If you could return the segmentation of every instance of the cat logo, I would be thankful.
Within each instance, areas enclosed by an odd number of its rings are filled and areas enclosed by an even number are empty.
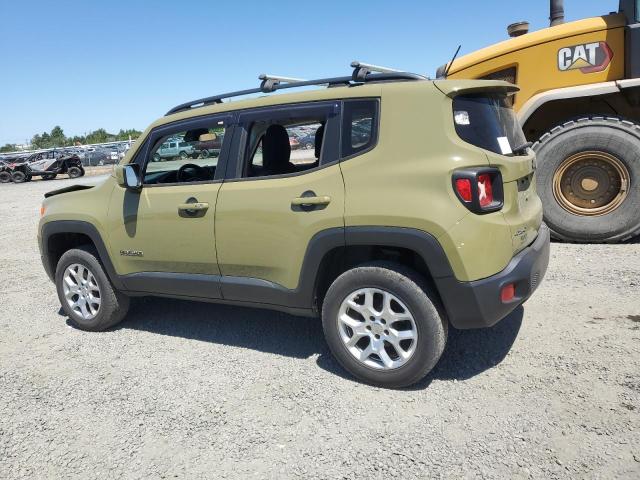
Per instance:
[[[594,73],[604,71],[609,65],[613,57],[613,52],[606,42],[597,42],[562,48],[558,52],[558,67],[560,71],[580,70],[583,73]]]

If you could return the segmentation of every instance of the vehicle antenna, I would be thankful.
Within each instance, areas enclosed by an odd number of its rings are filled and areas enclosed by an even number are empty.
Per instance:
[[[444,74],[444,78],[446,79],[451,68],[453,63],[457,57],[459,52],[461,48],[461,45],[459,45],[456,51],[448,65]]]

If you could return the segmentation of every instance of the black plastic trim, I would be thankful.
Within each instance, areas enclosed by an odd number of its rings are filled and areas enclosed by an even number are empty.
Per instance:
[[[550,252],[550,235],[548,227],[542,223],[535,241],[513,258],[505,269],[494,275],[485,279],[469,282],[460,282],[454,276],[444,277],[435,281],[451,323],[455,328],[462,329],[483,328],[492,326],[505,317],[528,299],[540,284],[547,270]],[[501,289],[510,282],[515,284],[515,297],[511,302],[503,303],[501,299]]]
[[[220,286],[220,275],[176,273],[170,272],[141,272],[124,275],[120,277],[127,291],[180,296],[184,296],[215,299],[222,298]]]
[[[52,252],[49,251],[49,241],[51,236],[55,234],[68,233],[74,233],[87,235],[91,239],[97,250],[101,261],[109,278],[116,289],[120,290],[124,290],[124,286],[116,272],[102,238],[95,226],[87,222],[82,221],[64,220],[48,222],[42,225],[40,233],[40,249],[43,265],[47,274],[52,281],[54,280],[56,265],[53,265]]]

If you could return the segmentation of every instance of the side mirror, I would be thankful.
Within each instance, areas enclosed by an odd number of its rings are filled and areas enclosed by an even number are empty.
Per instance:
[[[140,191],[142,187],[142,184],[140,176],[140,170],[139,165],[135,164],[128,164],[121,166],[117,166],[115,171],[117,180],[119,185],[133,191]]]

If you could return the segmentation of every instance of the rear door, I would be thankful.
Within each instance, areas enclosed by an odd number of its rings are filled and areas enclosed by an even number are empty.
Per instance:
[[[237,153],[229,164],[227,178],[220,191],[216,213],[216,231],[218,258],[223,280],[222,291],[225,299],[246,300],[242,286],[251,285],[254,280],[266,281],[289,290],[296,289],[307,248],[313,236],[327,229],[344,229],[344,186],[339,163],[340,102],[318,102],[311,104],[291,105],[248,111],[240,115],[237,139]],[[291,148],[297,145],[290,141],[300,127],[307,127],[314,132],[314,148],[308,149]]]

